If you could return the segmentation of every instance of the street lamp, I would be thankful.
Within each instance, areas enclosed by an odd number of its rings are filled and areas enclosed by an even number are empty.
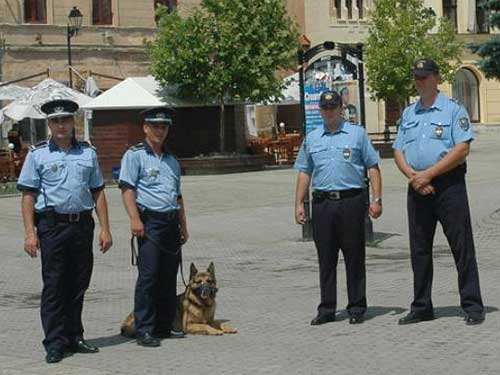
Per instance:
[[[71,10],[68,16],[67,33],[68,62],[69,76],[69,87],[72,88],[72,73],[71,44],[71,38],[76,35],[81,26],[82,26],[83,16],[79,9],[75,5]]]

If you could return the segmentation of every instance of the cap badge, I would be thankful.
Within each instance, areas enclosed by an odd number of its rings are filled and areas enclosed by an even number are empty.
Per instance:
[[[326,94],[325,97],[326,100],[332,100],[333,98],[332,94]]]
[[[166,117],[164,113],[157,113],[156,116],[157,119],[165,119]]]
[[[435,135],[439,138],[441,138],[443,134],[444,130],[442,126],[437,126],[435,129]]]
[[[343,155],[344,159],[348,160],[349,159],[351,155],[351,150],[347,147],[349,146],[345,146],[343,150]]]
[[[56,107],[54,107],[54,113],[60,113],[64,112],[64,107],[60,106]]]
[[[418,62],[416,66],[418,69],[423,69],[424,65],[423,62]]]

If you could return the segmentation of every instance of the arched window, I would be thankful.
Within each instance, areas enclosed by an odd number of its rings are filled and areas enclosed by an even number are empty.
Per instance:
[[[353,18],[352,9],[352,0],[346,0],[346,5],[348,13],[348,16],[347,17],[349,20]]]
[[[46,16],[47,12],[46,11],[46,0],[24,0],[24,14],[26,23],[47,23]]]
[[[455,27],[456,30],[457,26],[457,1],[455,0],[443,0],[442,4],[443,10],[443,16],[449,19]]]
[[[480,122],[479,109],[479,83],[477,77],[471,70],[463,68],[456,73],[454,81],[452,85],[452,96],[466,108],[472,122]]]
[[[342,18],[341,11],[341,0],[335,0],[334,5],[335,3],[336,13],[336,17],[337,19],[341,19]]]
[[[113,16],[112,11],[112,0],[93,0],[92,5],[93,5],[92,10],[92,20],[94,25],[111,25]]]
[[[359,11],[359,19],[363,19],[364,17],[363,0],[356,0],[357,7]]]

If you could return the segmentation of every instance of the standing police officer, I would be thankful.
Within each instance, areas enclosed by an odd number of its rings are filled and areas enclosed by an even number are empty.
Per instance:
[[[458,280],[461,305],[466,314],[465,320],[468,325],[481,323],[484,319],[484,309],[481,297],[465,180],[466,160],[473,137],[471,125],[465,108],[437,90],[440,78],[438,65],[432,59],[423,59],[416,62],[414,69],[415,83],[420,99],[405,109],[402,116],[401,123],[394,146],[396,163],[401,172],[407,177],[409,182],[407,198],[411,258],[414,277],[414,297],[409,314],[399,320],[399,324],[409,324],[434,319],[431,293],[433,274],[432,252],[436,223],[440,221],[452,251],[458,272]]]
[[[83,339],[82,313],[84,294],[89,285],[93,266],[93,255],[92,248],[94,229],[92,211],[95,207],[101,228],[99,239],[101,251],[106,252],[112,244],[103,179],[94,149],[84,142],[77,142],[74,136],[74,115],[78,108],[78,104],[69,100],[54,100],[44,104],[41,109],[47,116],[49,127],[52,135],[49,141],[34,146],[27,156],[19,178],[17,188],[23,192],[22,201],[22,211],[25,229],[25,238],[24,249],[32,257],[36,257],[37,251],[41,250],[43,289],[41,300],[41,318],[45,336],[43,343],[47,351],[46,360],[49,364],[61,361],[65,351],[84,353],[96,353],[99,349],[92,346]]]
[[[180,247],[188,238],[185,210],[180,188],[180,165],[174,156],[165,150],[165,142],[169,128],[173,121],[171,112],[166,108],[156,108],[145,111],[143,129],[146,137],[145,141],[130,148],[123,156],[119,181],[124,204],[130,218],[132,235],[137,236],[139,245],[138,262],[138,276],[135,292],[135,305],[134,309],[137,344],[148,347],[160,346],[159,338],[179,338],[184,336],[183,332],[174,331],[172,327],[176,310],[176,284]]]
[[[313,197],[312,210],[313,235],[319,259],[321,299],[316,317],[311,321],[311,325],[318,325],[334,321],[337,304],[336,291],[336,271],[339,249],[343,252],[346,268],[348,301],[347,310],[350,316],[350,324],[363,323],[366,309],[365,236],[364,226],[366,211],[365,197],[363,193],[365,169],[368,169],[372,185],[372,194],[374,198],[369,205],[369,214],[376,219],[382,214],[381,185],[381,177],[378,165],[379,158],[363,128],[347,122],[342,116],[343,109],[341,96],[333,90],[322,93],[319,103],[321,115],[324,121],[324,126],[311,131],[307,136],[302,146],[294,167],[299,170],[297,181],[295,207],[295,219],[298,224],[305,224],[304,200],[312,178]]]

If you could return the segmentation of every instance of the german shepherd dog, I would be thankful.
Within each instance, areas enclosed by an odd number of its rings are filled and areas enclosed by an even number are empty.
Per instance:
[[[190,266],[190,275],[188,284],[184,293],[177,296],[177,308],[174,326],[175,330],[181,330],[188,334],[196,334],[219,335],[226,333],[237,333],[237,329],[214,319],[216,306],[215,298],[218,290],[215,275],[215,268],[212,261],[206,271],[199,271],[192,262]],[[132,311],[121,324],[121,335],[128,337],[135,337],[134,315]]]

